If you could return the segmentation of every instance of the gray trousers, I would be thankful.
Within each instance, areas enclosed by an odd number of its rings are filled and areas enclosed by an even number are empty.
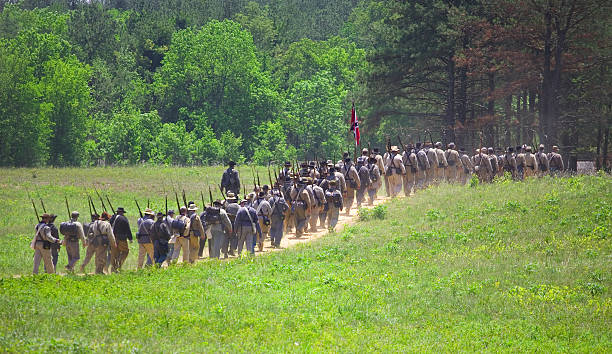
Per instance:
[[[226,238],[226,236],[222,225],[213,225],[211,231],[212,239],[208,240],[210,245],[212,245],[210,251],[209,258],[220,258],[221,250]]]
[[[73,241],[65,237],[64,242],[64,246],[65,244],[68,260],[68,264],[66,267],[67,270],[71,271],[73,270],[76,263],[80,258],[79,242],[78,239],[75,241]]]
[[[276,246],[279,247],[283,236],[283,218],[280,216],[273,215],[271,218],[270,232],[271,243]]]
[[[35,251],[33,261],[33,274],[38,274],[39,269],[41,260],[42,259],[44,263],[45,272],[50,274],[55,272],[55,268],[52,261],[51,250],[43,248],[43,242],[35,242]]]
[[[246,242],[246,247],[247,251],[254,255],[254,249],[253,242],[255,235],[252,231],[252,226],[245,226],[240,225],[237,226],[238,246],[238,254],[240,255]]]

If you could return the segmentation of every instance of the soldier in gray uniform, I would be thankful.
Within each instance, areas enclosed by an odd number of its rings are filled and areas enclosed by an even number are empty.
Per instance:
[[[320,218],[321,212],[323,209],[325,197],[323,188],[318,185],[318,180],[314,180],[312,186],[311,186],[313,194],[312,195],[313,199],[313,203],[311,212],[311,216],[309,221],[310,225],[310,232],[317,232],[317,223]],[[324,223],[322,223],[321,226],[324,227]]]
[[[422,148],[422,144],[419,142],[417,142],[416,147],[416,152],[418,167],[416,177],[416,189],[422,189],[426,187],[428,178],[427,177],[428,174],[431,173],[431,168],[430,163],[425,150]]]
[[[79,240],[81,240],[84,247],[88,244],[84,233],[82,224],[78,220],[79,215],[78,211],[72,211],[70,221],[61,223],[60,226],[60,231],[64,236],[64,245],[65,245],[68,258],[68,263],[65,268],[69,272],[73,272],[76,262],[80,259]]]
[[[284,199],[281,194],[280,190],[274,188],[272,191],[272,196],[269,201],[272,209],[270,219],[270,232],[271,246],[276,248],[280,247],[281,242],[283,235],[283,228],[284,219],[285,215],[289,208],[289,206]]]
[[[341,172],[343,175],[346,182],[346,191],[343,195],[344,201],[344,206],[346,209],[346,214],[348,215],[352,206],[353,202],[355,198],[355,191],[360,188],[360,181],[359,177],[358,172],[354,166],[352,161],[350,157],[344,159],[344,163],[341,167]]]
[[[53,264],[51,253],[51,244],[61,244],[61,240],[52,236],[50,227],[48,225],[51,219],[51,215],[46,213],[41,216],[42,221],[37,224],[35,228],[36,233],[32,241],[31,246],[35,251],[33,261],[34,265],[33,270],[33,274],[38,274],[41,259],[43,260],[46,273],[55,273],[55,268]]]
[[[357,169],[359,177],[360,182],[359,187],[356,192],[357,208],[360,208],[362,204],[365,199],[365,194],[371,183],[369,171],[367,167],[366,168],[367,162],[367,156],[360,156],[357,160]],[[366,154],[367,154],[367,149],[364,149]]]
[[[382,184],[380,172],[377,165],[376,155],[372,154],[369,158],[367,167],[368,169],[370,181],[371,182],[368,188],[369,201],[369,205],[373,205],[375,200],[377,196],[378,191]]]
[[[212,243],[211,253],[208,257],[220,259],[221,249],[228,235],[231,235],[233,226],[230,221],[226,211],[222,208],[222,204],[220,200],[216,200],[211,207],[207,207],[205,213],[205,233],[210,236]]]
[[[459,155],[461,163],[462,171],[460,175],[460,182],[463,184],[467,183],[467,182],[471,177],[471,176],[474,171],[474,166],[472,161],[465,150],[461,147],[459,150]]]
[[[256,211],[259,225],[261,230],[261,238],[258,238],[257,241],[259,252],[263,251],[264,242],[268,235],[271,223],[270,217],[272,209],[269,202],[265,198],[265,194],[262,190],[258,195],[252,206]]]
[[[329,182],[329,188],[326,192],[326,199],[328,206],[328,214],[327,218],[328,222],[327,226],[330,231],[334,231],[338,221],[340,212],[343,208],[343,197],[341,192],[337,188],[335,179]]]
[[[405,168],[405,175],[403,176],[404,192],[405,196],[409,196],[412,192],[415,186],[418,172],[418,165],[416,153],[411,144],[410,143],[406,151],[404,151],[402,155],[402,160],[404,164]]]
[[[439,165],[439,163],[436,152],[431,143],[426,143],[425,148],[425,152],[429,161],[430,167],[427,171],[426,176],[426,181],[427,185],[433,184],[437,175],[436,171]]]
[[[237,199],[235,193],[231,192],[227,194],[227,199],[225,203],[225,210],[231,223],[233,227],[232,231],[226,238],[222,247],[225,259],[229,255],[234,256],[237,248],[238,240],[236,233],[235,222],[236,216],[240,206]]]

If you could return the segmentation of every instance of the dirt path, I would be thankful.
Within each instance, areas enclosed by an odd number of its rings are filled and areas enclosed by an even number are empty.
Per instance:
[[[294,247],[295,245],[313,241],[318,239],[328,234],[328,230],[326,228],[318,226],[316,233],[305,233],[302,237],[298,238],[295,237],[295,232],[285,233],[283,236],[281,243],[281,248],[274,248],[270,247],[270,242],[268,238],[264,243],[264,248],[263,252],[259,252],[256,246],[256,255],[262,255],[269,252],[280,251],[287,248]],[[341,212],[339,218],[338,223],[336,227],[336,231],[341,231],[345,225],[352,225],[358,221],[358,209],[354,207],[350,210],[350,214],[348,216],[345,212]],[[375,201],[373,206],[365,204],[361,207],[368,208],[372,208],[375,206],[382,204],[390,199],[390,198],[379,196]]]

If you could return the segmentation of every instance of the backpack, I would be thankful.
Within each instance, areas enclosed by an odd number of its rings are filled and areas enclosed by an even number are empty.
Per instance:
[[[373,164],[372,164],[370,169],[369,167],[369,176],[372,183],[374,183],[378,181],[378,178],[374,172],[374,167],[376,167],[377,166]]]
[[[193,233],[194,236],[199,237],[201,236],[200,231],[193,228],[190,228],[190,233]],[[190,217],[190,224],[193,224],[194,219],[197,215],[197,213],[193,213]]]
[[[237,180],[236,175],[236,171],[232,169],[233,170],[229,171],[229,182],[230,186],[234,186],[235,185]]]
[[[359,173],[358,173],[361,183],[361,188],[364,188],[369,186],[370,182],[370,172],[367,167],[363,166],[362,165],[359,169]]]
[[[178,231],[180,235],[184,235],[183,234],[186,228],[186,224],[183,219],[176,218],[175,220],[174,218],[171,224],[171,228]]]
[[[59,230],[61,234],[72,238],[76,238],[78,233],[78,228],[77,224],[71,221],[66,221],[68,222],[63,222],[60,224],[60,228]]]
[[[207,207],[205,210],[205,221],[207,225],[217,224],[221,222],[220,212],[220,208],[216,207]]]
[[[332,198],[334,206],[337,208],[343,207],[342,206],[342,197],[340,193],[335,192],[335,193],[332,194]]]
[[[538,157],[539,167],[541,170],[541,171],[546,172],[547,170],[546,164],[542,162],[543,160],[541,159],[547,159],[546,155],[542,153],[538,153]]]

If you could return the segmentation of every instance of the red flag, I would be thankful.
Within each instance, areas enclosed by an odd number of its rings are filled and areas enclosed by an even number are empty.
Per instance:
[[[354,102],[353,102],[351,114],[351,125],[350,130],[352,131],[355,138],[355,142],[358,147],[360,143],[360,134],[357,116],[355,107]]]

